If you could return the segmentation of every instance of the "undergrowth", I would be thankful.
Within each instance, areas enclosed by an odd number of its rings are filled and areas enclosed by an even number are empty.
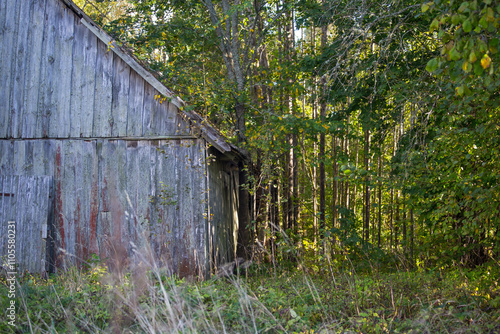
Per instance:
[[[498,265],[488,265],[472,270],[446,270],[384,272],[380,270],[358,274],[355,270],[335,270],[330,267],[324,271],[283,270],[276,271],[263,265],[255,266],[254,271],[244,276],[193,282],[166,275],[161,269],[147,270],[138,268],[122,274],[110,273],[104,265],[95,262],[90,269],[83,271],[72,269],[46,279],[30,275],[18,276],[16,327],[9,326],[6,320],[0,323],[0,333],[275,333],[500,333],[500,270]],[[9,301],[7,297],[7,282],[3,278],[0,288],[2,313],[7,308]]]

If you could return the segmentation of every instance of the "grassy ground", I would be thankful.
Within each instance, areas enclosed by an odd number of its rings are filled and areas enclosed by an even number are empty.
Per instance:
[[[484,266],[475,270],[390,272],[379,270],[361,274],[351,270],[336,271],[329,267],[323,274],[319,271],[306,273],[298,270],[275,271],[260,267],[247,275],[228,279],[215,279],[203,282],[188,282],[163,275],[160,270],[146,272],[138,269],[125,275],[111,274],[101,265],[96,264],[86,271],[70,270],[63,274],[44,280],[31,276],[18,277],[16,307],[16,327],[12,327],[4,319],[0,324],[0,333],[101,333],[286,333],[500,333],[500,270],[498,265]],[[8,285],[3,278],[0,289],[2,313],[9,306]]]

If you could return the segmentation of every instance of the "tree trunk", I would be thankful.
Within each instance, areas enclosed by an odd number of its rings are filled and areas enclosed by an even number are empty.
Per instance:
[[[245,259],[251,259],[251,251],[249,247],[251,243],[250,214],[250,198],[248,190],[246,186],[248,182],[248,173],[243,163],[241,161],[239,164],[239,182],[240,186],[239,193],[239,204],[238,217],[239,223],[238,234],[237,257],[241,257]]]
[[[364,241],[369,243],[370,221],[370,186],[369,188],[370,179],[368,175],[365,177],[364,188],[364,229],[363,227],[364,233]],[[364,163],[366,172],[370,171],[369,170],[369,153],[370,137],[370,133],[368,129],[365,129],[364,144]]]
[[[381,179],[382,171],[382,148],[380,143],[379,145],[378,167],[378,178],[379,176],[378,185],[378,239],[377,237],[378,242],[377,242],[379,249],[381,246],[381,238],[382,216],[382,183]]]
[[[320,135],[319,152],[319,177],[320,199],[320,236],[322,239],[325,232],[326,224],[326,188],[325,161],[325,133],[322,132]],[[320,119],[321,123],[325,122],[326,116],[326,101],[325,97],[322,97],[320,107]],[[328,26],[326,24],[322,26],[321,43],[321,50],[324,50],[326,48],[327,36],[327,30]],[[324,74],[321,78],[321,87],[323,92],[325,92],[327,88],[326,85],[326,77]],[[326,4],[326,0],[321,1],[324,7]]]

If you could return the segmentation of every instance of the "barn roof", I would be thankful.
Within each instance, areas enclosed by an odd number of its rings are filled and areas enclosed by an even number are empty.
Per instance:
[[[202,137],[208,142],[222,153],[233,159],[246,159],[247,155],[243,150],[230,143],[211,125],[197,113],[184,109],[185,103],[181,98],[177,96],[164,85],[134,57],[131,51],[121,46],[108,34],[87,15],[71,0],[60,0],[79,17],[82,24],[86,27],[98,38],[104,43],[119,57],[126,63],[147,82],[178,108],[179,112],[191,125],[199,130]]]

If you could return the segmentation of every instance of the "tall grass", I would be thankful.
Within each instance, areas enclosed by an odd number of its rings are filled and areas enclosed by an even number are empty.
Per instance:
[[[445,271],[386,271],[375,265],[361,273],[354,264],[341,269],[326,258],[313,270],[303,261],[293,260],[288,267],[256,263],[247,274],[203,281],[181,279],[169,274],[168,268],[158,268],[147,254],[139,254],[135,265],[109,270],[105,263],[93,262],[84,270],[70,269],[46,280],[30,275],[19,276],[17,320],[15,329],[2,320],[0,327],[1,333],[263,333],[500,333],[500,267],[495,263],[470,271],[461,270]],[[8,306],[6,281],[0,288],[2,312]]]

